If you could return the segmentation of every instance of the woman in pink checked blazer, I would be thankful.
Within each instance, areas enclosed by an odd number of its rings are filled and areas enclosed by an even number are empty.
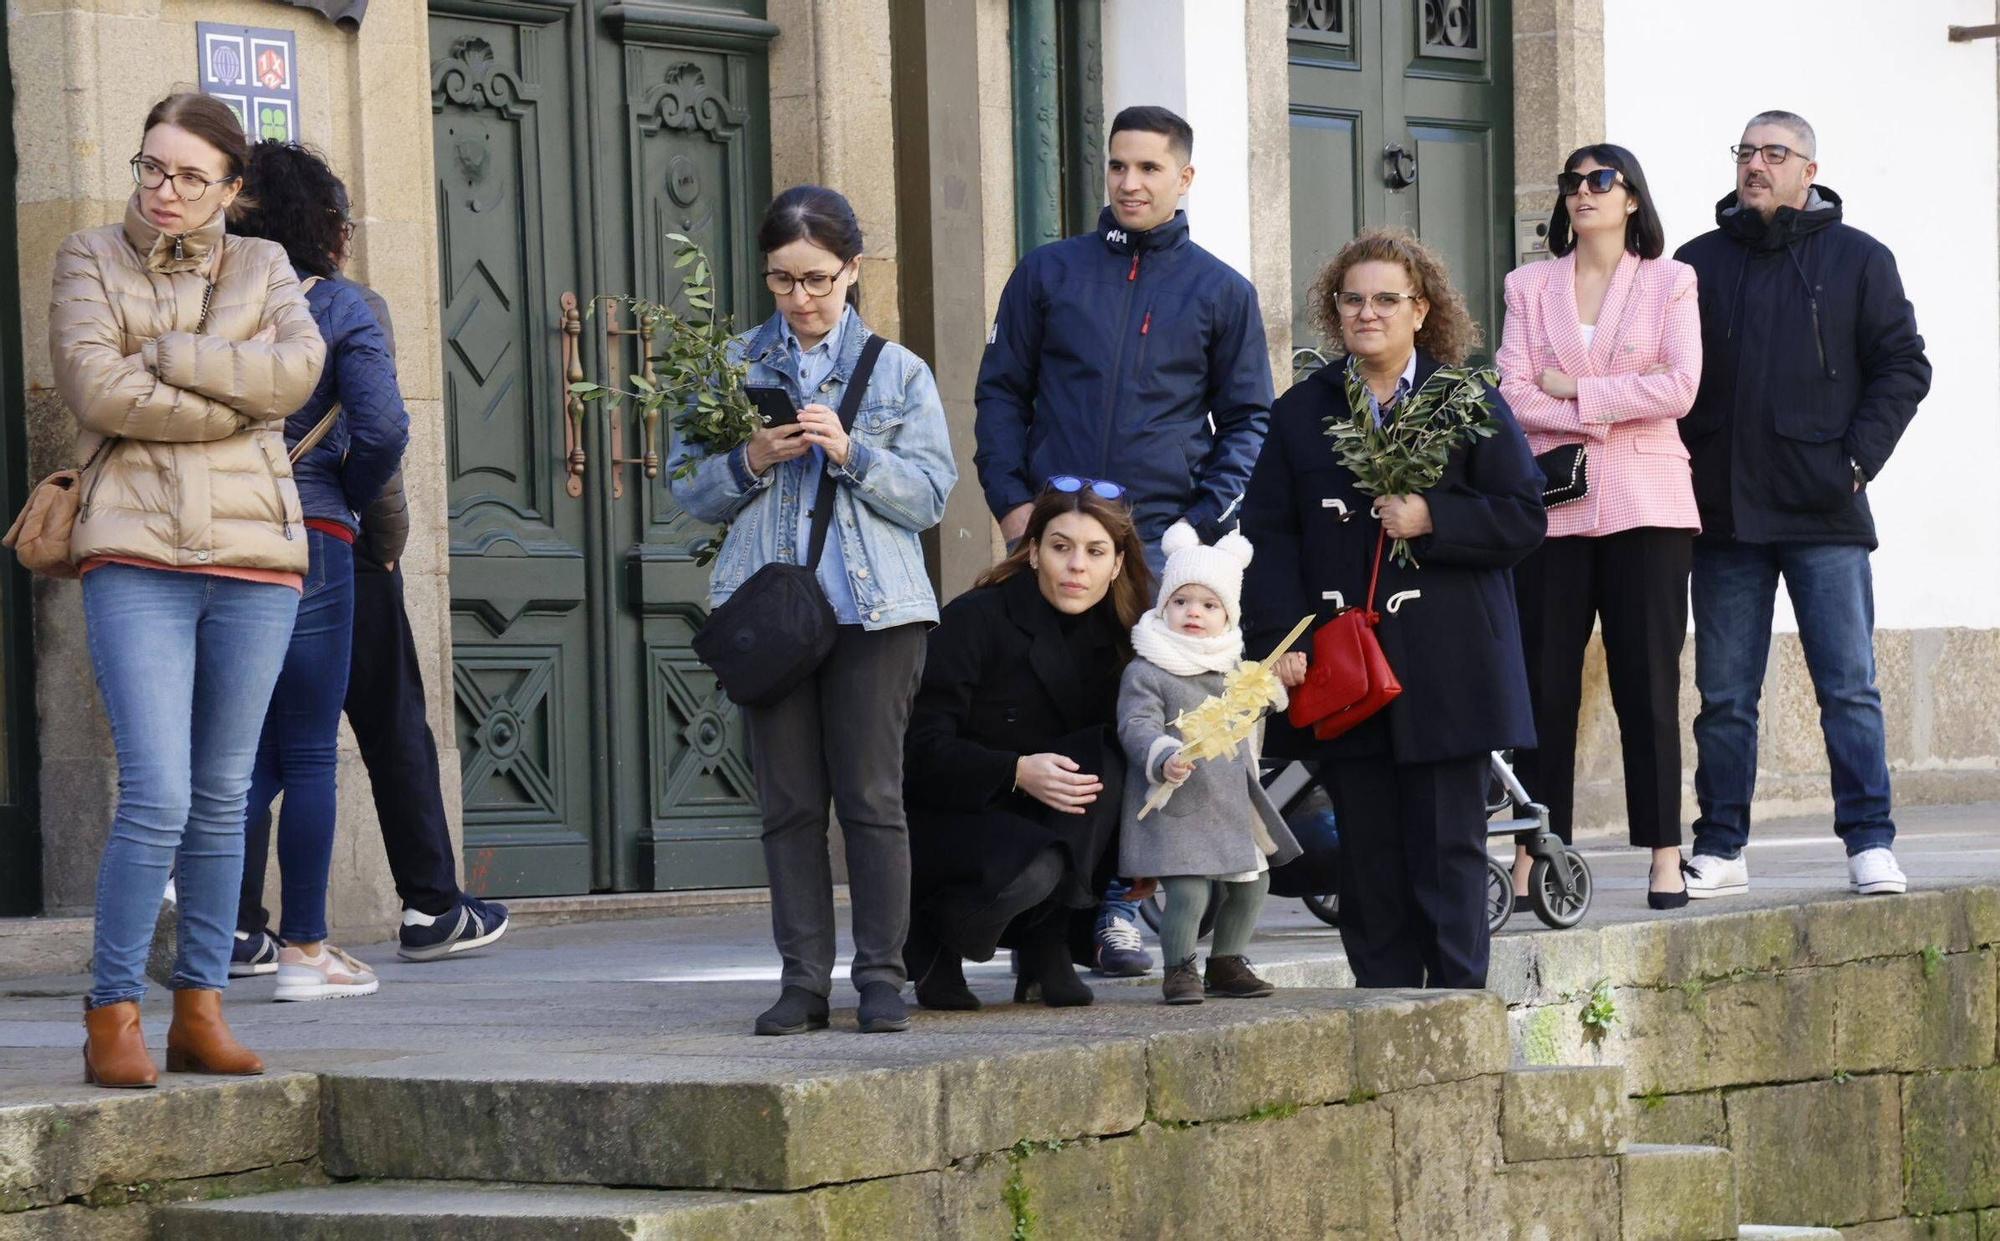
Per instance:
[[[1539,748],[1517,755],[1519,775],[1550,809],[1552,827],[1566,843],[1572,836],[1575,745],[1585,650],[1595,622],[1601,620],[1611,694],[1621,734],[1630,841],[1654,851],[1648,902],[1655,909],[1679,908],[1688,900],[1680,873],[1680,799],[1679,658],[1686,631],[1692,541],[1699,525],[1686,452],[1675,424],[1692,406],[1700,377],[1701,343],[1695,272],[1683,263],[1663,258],[1664,233],[1636,157],[1622,147],[1601,143],[1572,153],[1560,178],[1548,241],[1556,260],[1522,267],[1507,276],[1503,342],[1497,356],[1502,391],[1537,454],[1582,445],[1588,494],[1548,508],[1548,539],[1514,571]],[[1523,854],[1514,868],[1517,892],[1524,894],[1529,871]]]

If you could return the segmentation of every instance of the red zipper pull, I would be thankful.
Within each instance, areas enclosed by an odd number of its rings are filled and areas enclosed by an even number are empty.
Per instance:
[[[1128,282],[1135,282],[1138,274],[1140,257],[1136,251],[1133,256],[1131,268],[1128,277]]]
[[[1146,312],[1142,322],[1141,335],[1145,336],[1149,334],[1151,315],[1150,309]]]

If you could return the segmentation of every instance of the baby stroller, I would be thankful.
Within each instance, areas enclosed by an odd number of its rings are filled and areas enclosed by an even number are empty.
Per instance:
[[[1528,899],[1537,916],[1551,928],[1566,929],[1580,922],[1590,907],[1594,886],[1589,865],[1580,853],[1564,845],[1548,828],[1548,809],[1531,799],[1511,767],[1511,752],[1495,751],[1489,760],[1487,837],[1509,836],[1532,857]],[[1300,900],[1320,921],[1337,926],[1338,827],[1329,801],[1305,763],[1266,762],[1261,780],[1304,850],[1300,857],[1271,872],[1271,894]],[[1490,930],[1498,933],[1514,912],[1516,903],[1510,866],[1488,856],[1487,913]],[[1162,897],[1157,893],[1141,904],[1142,917],[1157,933],[1163,912]],[[1211,901],[1211,912],[1204,917],[1200,933],[1207,934],[1216,902]]]

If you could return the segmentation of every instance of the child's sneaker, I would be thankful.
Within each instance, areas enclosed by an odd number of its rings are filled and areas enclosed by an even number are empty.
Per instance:
[[[1169,1005],[1184,1005],[1204,1003],[1203,984],[1191,953],[1186,959],[1167,968],[1163,982],[1164,1002]]]
[[[1261,998],[1270,996],[1275,991],[1272,984],[1254,974],[1246,957],[1238,955],[1228,956],[1212,956],[1208,959],[1205,983],[1206,994],[1224,998]]]
[[[229,974],[233,978],[275,974],[279,967],[279,956],[284,945],[266,929],[253,933],[238,930],[234,934]]]
[[[280,951],[275,999],[279,1001],[302,1001],[373,994],[378,989],[380,980],[371,969],[344,951],[330,944],[324,944],[318,957],[308,957],[301,949],[287,946]]]

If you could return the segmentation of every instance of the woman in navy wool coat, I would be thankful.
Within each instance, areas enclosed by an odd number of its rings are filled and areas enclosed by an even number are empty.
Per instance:
[[[1371,231],[1346,244],[1317,279],[1310,297],[1325,340],[1346,357],[1294,386],[1274,404],[1271,430],[1245,496],[1242,531],[1259,550],[1245,580],[1245,627],[1251,652],[1266,652],[1306,613],[1327,620],[1339,607],[1364,605],[1380,530],[1409,541],[1415,562],[1403,567],[1385,555],[1377,594],[1378,638],[1404,692],[1379,713],[1332,742],[1274,721],[1266,750],[1315,760],[1341,826],[1340,931],[1357,983],[1367,987],[1484,987],[1491,939],[1486,922],[1485,775],[1490,750],[1533,744],[1534,731],[1510,570],[1545,536],[1541,473],[1503,399],[1489,386],[1486,393],[1498,433],[1454,447],[1440,483],[1419,495],[1373,498],[1359,492],[1324,429],[1328,418],[1375,417],[1387,420],[1442,366],[1459,364],[1478,342],[1478,331],[1438,257],[1408,233]],[[1310,634],[1279,665],[1281,680],[1297,686],[1307,669]],[[1367,382],[1368,409],[1351,411],[1346,388],[1351,368]]]

